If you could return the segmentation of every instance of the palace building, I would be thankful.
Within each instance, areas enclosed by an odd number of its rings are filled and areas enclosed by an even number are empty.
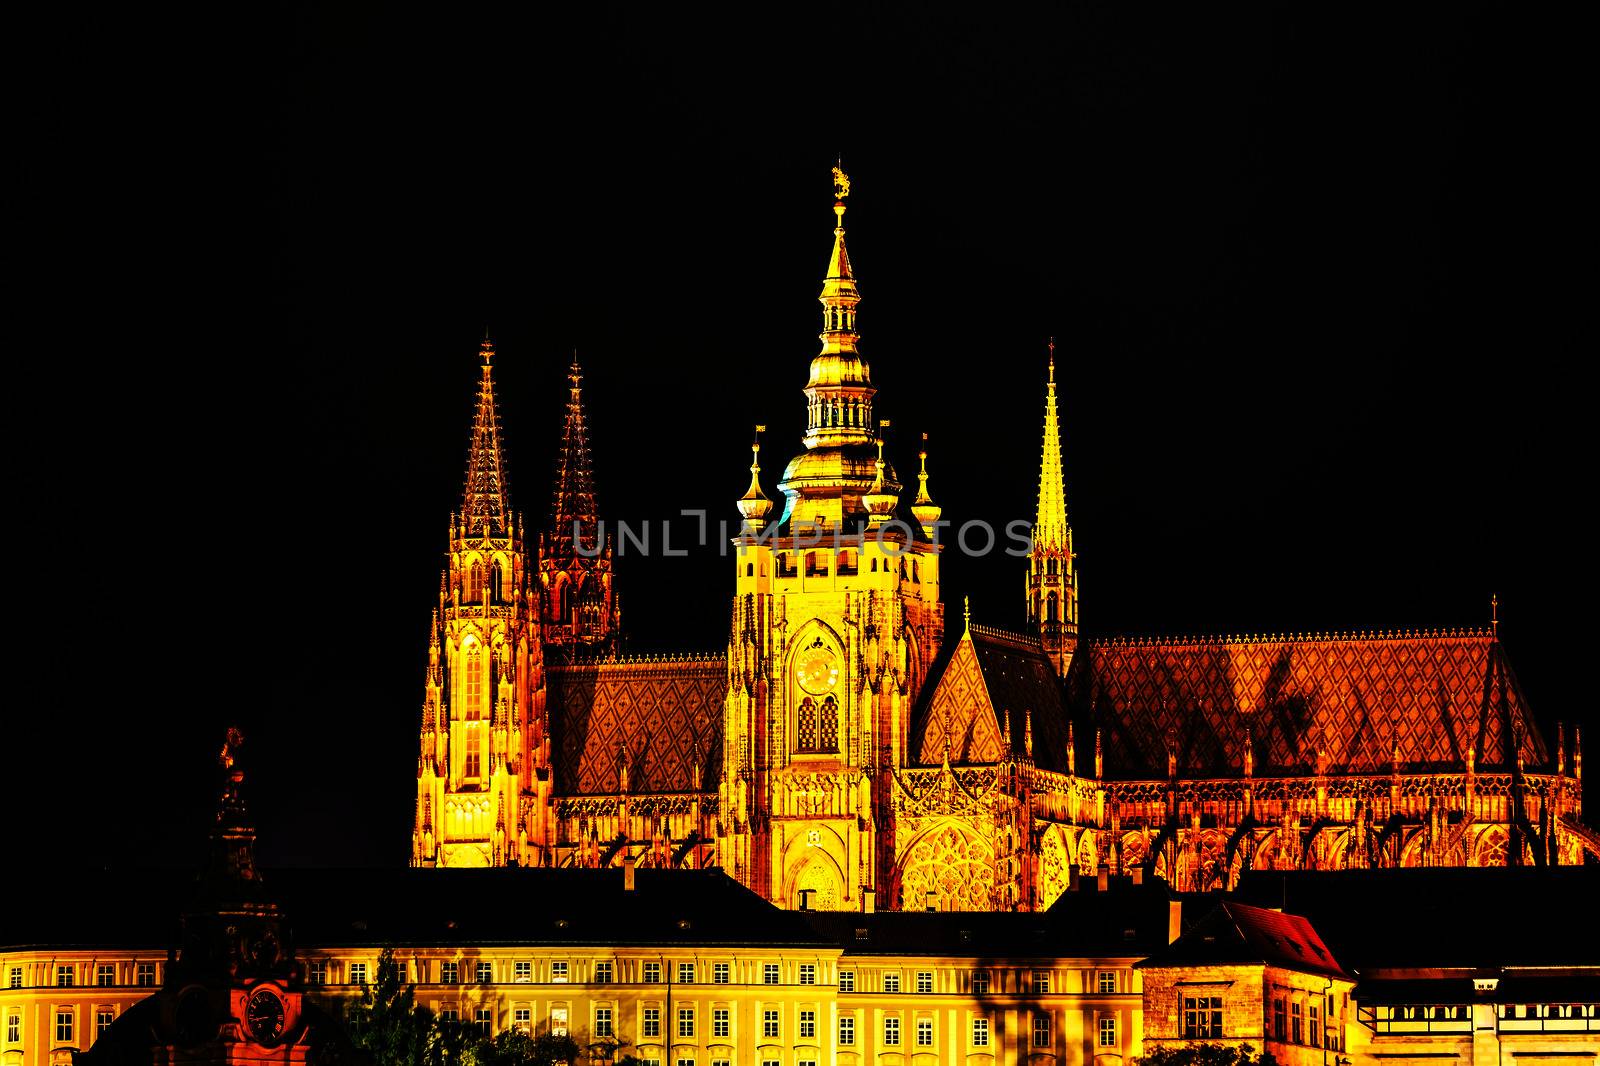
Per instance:
[[[611,550],[600,533],[579,368],[575,361],[553,507],[545,525],[530,530],[509,497],[490,343],[485,341],[464,495],[449,524],[448,559],[434,612],[420,722],[412,864],[421,867],[478,866],[716,868],[779,906],[830,909],[1044,910],[1078,877],[1155,875],[1182,892],[1233,887],[1247,871],[1574,864],[1600,851],[1600,838],[1581,824],[1581,736],[1558,728],[1551,746],[1527,706],[1494,626],[1472,630],[1081,640],[1076,560],[1065,495],[1053,348],[1045,368],[1041,481],[1025,582],[1026,631],[998,629],[947,611],[940,593],[940,508],[930,496],[925,450],[913,492],[887,459],[855,316],[861,295],[844,238],[848,180],[836,170],[833,241],[822,287],[822,343],[803,385],[807,432],[769,498],[756,441],[734,554],[727,647],[699,658],[631,658],[621,653],[621,618]]]

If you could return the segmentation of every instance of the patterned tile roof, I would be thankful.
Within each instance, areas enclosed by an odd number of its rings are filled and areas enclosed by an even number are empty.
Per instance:
[[[551,722],[557,794],[610,794],[618,791],[618,755],[626,751],[630,793],[690,791],[696,748],[705,784],[713,784],[720,759],[721,727],[727,684],[726,659],[643,660],[556,666],[547,673],[547,708]]]
[[[1318,747],[1325,749],[1328,773],[1387,773],[1397,744],[1402,770],[1460,769],[1471,747],[1481,769],[1506,768],[1517,749],[1529,767],[1546,763],[1547,751],[1498,641],[1488,629],[1443,632],[1116,640],[1090,644],[1073,678],[1078,704],[1090,707],[1104,734],[1106,775],[1115,778],[1165,778],[1169,740],[1176,749],[1180,776],[1238,776],[1242,771],[1247,728],[1253,743],[1256,775],[1295,774],[1314,771]]]
[[[921,765],[940,765],[944,756],[945,735],[949,731],[951,764],[995,763],[1002,757],[1004,724],[1009,717],[1012,752],[1021,755],[1025,750],[1025,735],[1031,711],[1034,762],[1051,770],[1065,770],[1067,729],[1060,682],[1037,640],[973,624],[935,663],[917,713],[911,745]]]

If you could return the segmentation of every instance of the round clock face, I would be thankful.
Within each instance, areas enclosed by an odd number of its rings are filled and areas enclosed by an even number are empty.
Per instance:
[[[838,682],[839,670],[837,661],[831,650],[822,646],[814,646],[801,653],[796,662],[796,674],[798,683],[807,692],[814,695],[821,695],[833,689]]]
[[[263,1044],[272,1044],[282,1035],[284,1024],[284,1007],[279,997],[269,990],[260,989],[247,1000],[246,1021],[250,1032],[257,1042]]]

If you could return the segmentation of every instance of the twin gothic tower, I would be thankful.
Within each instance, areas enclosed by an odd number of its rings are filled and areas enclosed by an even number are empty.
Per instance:
[[[737,537],[727,650],[703,657],[632,658],[621,655],[619,601],[596,507],[579,368],[574,361],[551,520],[533,540],[509,502],[490,346],[486,340],[463,502],[453,518],[431,638],[421,719],[412,861],[415,865],[718,866],[776,903],[830,909],[865,906],[984,910],[1044,908],[1076,874],[1150,872],[1185,890],[1231,885],[1245,869],[1572,860],[1583,842],[1561,827],[1580,804],[1578,739],[1550,758],[1491,631],[1079,642],[1076,562],[1065,502],[1053,345],[1048,362],[1038,508],[1026,578],[1026,633],[948,622],[940,596],[941,510],[929,493],[926,449],[912,494],[888,461],[855,319],[860,296],[844,237],[848,180],[836,168],[833,243],[820,296],[824,325],[805,385],[805,447],[783,470],[776,504],[763,489],[758,435]]]

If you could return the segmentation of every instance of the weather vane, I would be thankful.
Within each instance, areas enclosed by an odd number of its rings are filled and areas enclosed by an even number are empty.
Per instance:
[[[842,200],[849,195],[850,187],[849,177],[837,164],[832,170],[834,181],[834,190],[837,199]]]

